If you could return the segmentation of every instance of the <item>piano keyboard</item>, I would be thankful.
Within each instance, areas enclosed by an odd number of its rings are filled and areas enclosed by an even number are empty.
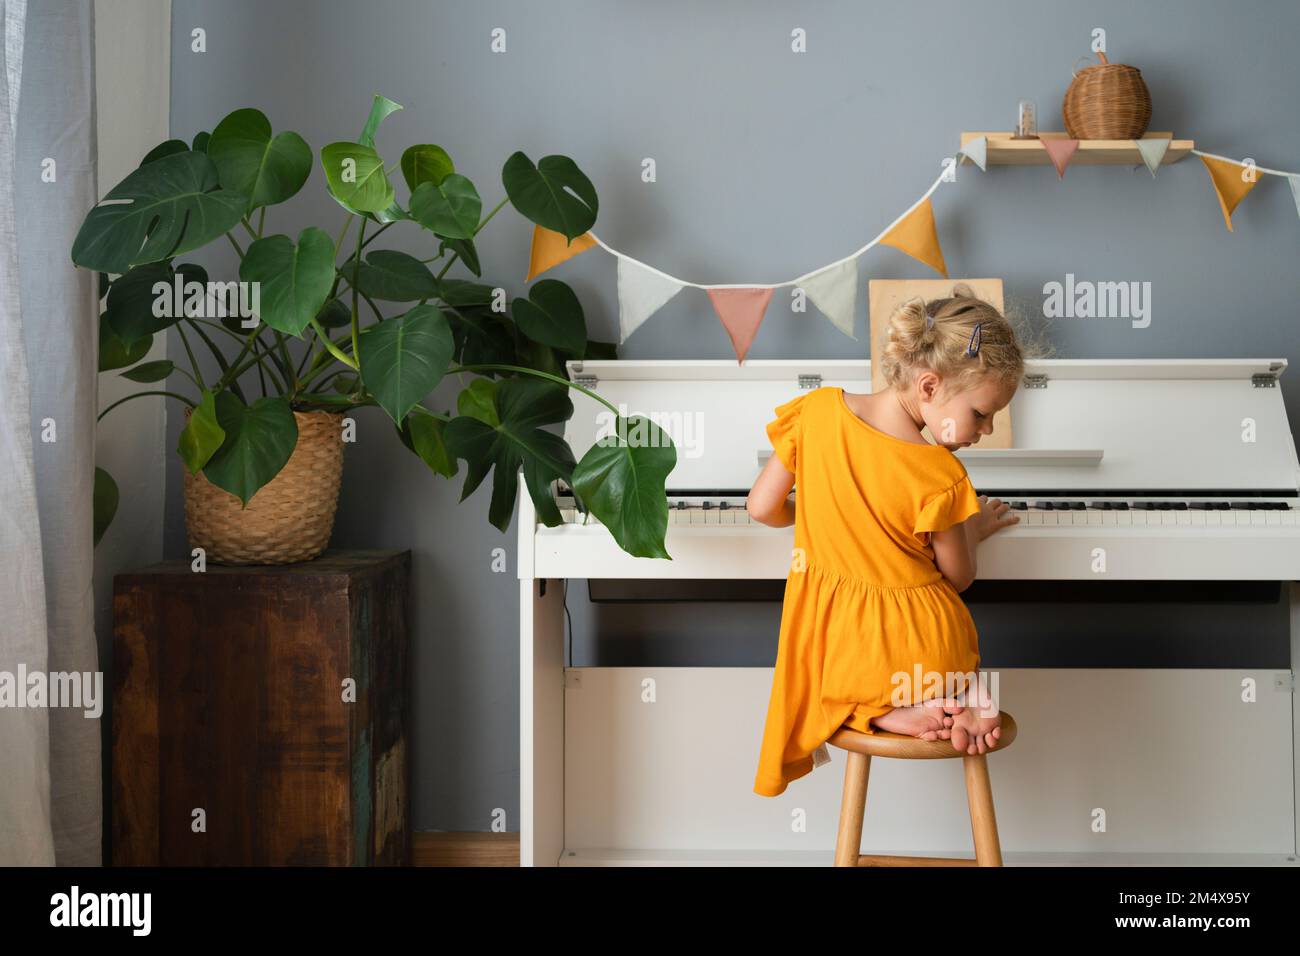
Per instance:
[[[1294,500],[1262,499],[1238,500],[1210,499],[1060,499],[1002,498],[1022,520],[1012,528],[1041,526],[1194,527],[1297,527],[1298,502]],[[749,518],[743,496],[695,500],[682,498],[669,500],[668,526],[725,526],[748,525],[767,527]],[[571,499],[560,499],[560,511],[566,524],[600,524],[595,516],[588,516],[574,506]]]

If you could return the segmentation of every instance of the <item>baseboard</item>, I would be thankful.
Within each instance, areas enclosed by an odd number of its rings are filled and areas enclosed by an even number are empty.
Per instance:
[[[448,867],[487,866],[516,867],[520,866],[520,845],[518,832],[493,833],[473,832],[417,831],[412,834],[412,866]]]

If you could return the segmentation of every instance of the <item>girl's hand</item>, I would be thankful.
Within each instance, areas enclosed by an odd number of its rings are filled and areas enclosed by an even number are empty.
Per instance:
[[[983,540],[1001,529],[1018,523],[1020,519],[1018,514],[1011,512],[1008,504],[996,498],[991,499],[984,495],[978,495],[981,505],[981,511],[967,520],[966,524],[978,540]]]

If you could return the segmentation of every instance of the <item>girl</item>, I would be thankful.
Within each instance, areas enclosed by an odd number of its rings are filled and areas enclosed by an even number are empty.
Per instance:
[[[747,510],[752,519],[778,528],[795,523],[795,556],[786,584],[776,665],[754,791],[772,797],[827,758],[824,744],[842,724],[867,734],[883,731],[951,742],[959,752],[984,754],[999,738],[1000,715],[986,697],[961,701],[949,689],[964,684],[979,666],[977,635],[971,615],[958,595],[976,579],[976,548],[980,540],[1019,520],[1006,503],[976,493],[963,465],[952,453],[991,433],[994,413],[1009,403],[1024,373],[1023,353],[1008,319],[959,283],[950,298],[907,303],[890,318],[888,344],[880,359],[887,389],[859,396],[827,385],[776,407],[777,418],[765,428],[775,450],[748,495]],[[942,444],[931,444],[920,433],[924,425]],[[798,508],[786,496],[797,482]]]

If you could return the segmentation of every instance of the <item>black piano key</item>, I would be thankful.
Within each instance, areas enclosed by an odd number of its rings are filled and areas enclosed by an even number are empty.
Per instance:
[[[1084,502],[1080,501],[1076,501],[1074,502],[1070,502],[1070,508],[1073,510],[1086,510],[1086,506]]]
[[[1037,501],[1034,505],[1035,509],[1040,510],[1053,510],[1053,504],[1049,501]]]
[[[1173,510],[1188,510],[1188,503],[1184,501],[1177,501],[1172,503]]]
[[[1114,503],[1114,507],[1119,510],[1130,510],[1129,502],[1125,501],[1118,501]]]
[[[1167,501],[1163,501],[1158,503],[1158,510],[1172,510],[1172,503]]]
[[[1112,502],[1108,501],[1103,501],[1098,504],[1099,510],[1112,510]]]

